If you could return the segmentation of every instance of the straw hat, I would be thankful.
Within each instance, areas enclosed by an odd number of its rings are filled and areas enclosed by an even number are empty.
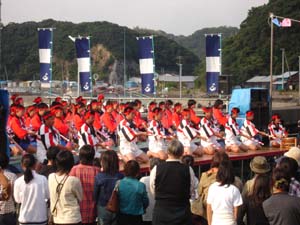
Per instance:
[[[289,149],[289,151],[284,154],[284,156],[295,159],[300,167],[300,149],[297,147],[293,147]]]
[[[265,157],[261,156],[258,156],[254,157],[250,163],[250,167],[253,172],[258,174],[262,174],[266,173],[270,171],[270,166]]]

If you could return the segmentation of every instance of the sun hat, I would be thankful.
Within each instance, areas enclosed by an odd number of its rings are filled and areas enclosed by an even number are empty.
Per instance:
[[[265,157],[261,156],[258,156],[254,157],[250,163],[250,167],[253,172],[258,174],[262,174],[266,173],[270,171],[270,166]]]
[[[297,147],[293,147],[289,149],[289,151],[284,154],[284,156],[295,159],[300,167],[300,149]]]

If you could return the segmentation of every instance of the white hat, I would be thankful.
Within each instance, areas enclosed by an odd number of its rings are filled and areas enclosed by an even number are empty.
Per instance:
[[[289,149],[289,151],[284,154],[284,156],[295,159],[300,167],[300,149],[297,147],[293,147]]]

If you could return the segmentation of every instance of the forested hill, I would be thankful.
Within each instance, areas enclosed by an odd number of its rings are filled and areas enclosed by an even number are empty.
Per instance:
[[[270,0],[268,4],[259,7],[253,8],[249,11],[248,16],[241,24],[239,32],[235,35],[223,42],[223,73],[235,75],[233,80],[237,83],[244,81],[255,75],[269,75],[270,49],[270,25],[268,22],[269,12],[272,12],[276,15],[300,20],[300,0]],[[274,74],[281,74],[281,48],[285,49],[290,70],[298,70],[298,57],[300,54],[300,23],[292,23],[292,27],[288,28],[278,27],[274,26]]]
[[[68,35],[75,36],[91,36],[92,72],[100,74],[101,79],[111,82],[121,82],[123,77],[124,35],[125,30],[126,44],[126,64],[128,76],[135,76],[139,75],[136,37],[142,35],[152,35],[148,32],[139,33],[136,31],[107,22],[89,22],[76,24],[69,22],[62,22],[51,20],[46,20],[41,22],[28,22],[19,24],[15,23],[10,23],[3,28],[2,33],[2,67],[0,81],[6,74],[10,80],[27,80],[37,78],[39,73],[38,44],[38,35],[37,28],[50,27],[55,28],[54,32],[53,49],[53,73],[54,79],[62,79],[68,75],[71,79],[75,79],[77,72],[77,67],[74,43],[68,37]],[[183,74],[190,75],[194,73],[194,69],[199,63],[199,58],[189,50],[183,47],[173,40],[171,40],[162,35],[155,35],[155,57],[156,71],[174,72],[179,70],[177,64],[178,56],[182,56],[183,64],[187,65],[183,69]]]

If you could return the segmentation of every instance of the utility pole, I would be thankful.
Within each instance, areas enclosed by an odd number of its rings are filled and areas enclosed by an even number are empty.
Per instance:
[[[298,75],[299,82],[298,91],[299,92],[298,95],[298,105],[300,105],[300,56],[298,56],[299,60],[299,69],[298,73],[299,77]]]
[[[0,77],[1,79],[2,69],[2,31],[3,27],[2,20],[1,16],[2,17],[1,13],[2,7],[2,0],[0,0]]]
[[[123,87],[124,93],[124,98],[126,94],[125,83],[126,85],[126,29],[124,26],[124,53],[123,51],[124,57],[124,63],[123,61],[124,65],[124,69],[123,67],[124,71],[124,83]]]
[[[270,87],[269,91],[270,97],[269,95],[270,100],[269,105],[269,115],[271,119],[272,113],[272,100],[273,84],[273,32],[274,34],[273,22],[274,14],[272,13],[269,14],[270,20],[271,31],[270,46]]]
[[[180,96],[180,100],[182,97],[182,79],[181,81],[182,75],[182,67],[183,65],[181,61],[182,60],[182,56],[178,56],[178,61],[177,65],[179,66],[179,82]]]
[[[282,90],[284,90],[284,63],[285,53],[285,49],[283,48],[279,49],[282,51]]]

